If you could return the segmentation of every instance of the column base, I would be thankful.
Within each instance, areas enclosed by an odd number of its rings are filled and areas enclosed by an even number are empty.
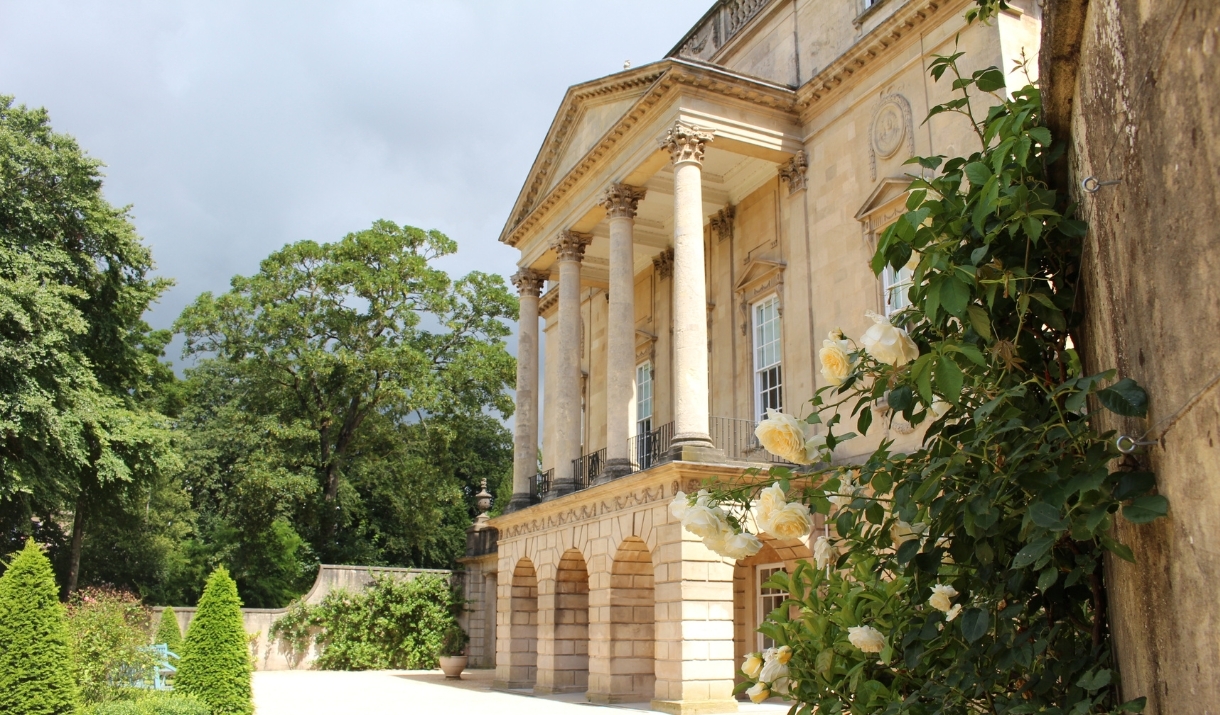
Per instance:
[[[594,480],[593,484],[596,485],[604,484],[632,473],[634,470],[630,459],[626,458],[617,458],[607,460],[600,475]]]
[[[524,493],[526,494],[513,494],[509,503],[505,508],[503,513],[507,514],[527,508],[533,505],[534,503],[532,494]]]
[[[552,484],[550,490],[542,497],[542,502],[547,502],[577,491],[576,482],[570,481],[557,482]]]
[[[491,689],[498,691],[511,691],[532,690],[534,686],[534,681],[522,681],[520,682],[514,681],[494,680]]]
[[[535,695],[546,695],[561,694],[579,692],[584,692],[588,687],[584,685],[558,686],[536,685],[532,688]]]
[[[672,461],[703,462],[725,462],[725,454],[723,450],[717,448],[707,434],[688,433],[675,435],[672,439],[669,454]]]
[[[650,701],[650,707],[654,710],[675,715],[702,715],[716,713],[729,713],[738,711],[738,703],[735,699],[702,701],[684,700],[654,700]]]

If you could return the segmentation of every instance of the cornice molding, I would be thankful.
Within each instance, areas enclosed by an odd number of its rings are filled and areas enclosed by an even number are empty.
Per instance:
[[[576,93],[568,97],[548,134],[547,142],[532,170],[525,189],[514,207],[511,221],[502,232],[499,241],[515,247],[524,235],[539,224],[552,208],[626,136],[650,116],[653,110],[676,92],[688,86],[795,116],[797,95],[791,88],[738,74],[710,65],[678,59],[668,59],[646,67],[655,69],[637,79],[639,83],[651,76],[652,83],[645,92],[624,114],[545,195],[540,195],[550,178],[549,170],[556,164],[579,112]],[[611,83],[596,94],[625,90],[611,88]]]
[[[832,100],[840,94],[840,90],[857,75],[866,74],[896,54],[899,50],[918,38],[922,29],[929,21],[950,16],[964,8],[971,0],[913,0],[897,10],[861,39],[846,52],[798,89],[796,106],[802,124],[806,124]]]

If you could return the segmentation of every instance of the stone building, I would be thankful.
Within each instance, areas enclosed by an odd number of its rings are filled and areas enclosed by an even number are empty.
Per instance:
[[[667,713],[735,711],[734,676],[743,654],[765,645],[754,629],[778,598],[760,587],[770,573],[809,556],[809,539],[768,543],[758,555],[734,564],[714,555],[669,516],[668,505],[677,491],[696,491],[704,480],[734,478],[772,461],[752,437],[755,423],[768,407],[799,414],[819,386],[816,351],[835,327],[858,337],[871,323],[865,314],[899,309],[905,271],[875,277],[868,265],[878,233],[904,210],[910,156],[972,152],[976,140],[966,123],[943,115],[923,123],[929,107],[950,97],[950,82],[932,83],[925,68],[934,55],[964,50],[967,70],[997,65],[1009,72],[1022,54],[1036,58],[1041,16],[1034,1],[1016,2],[993,25],[965,25],[966,0],[719,0],[664,59],[569,88],[500,238],[520,251],[515,281],[521,301],[513,498],[504,515],[472,527],[467,563],[474,665],[495,665],[497,688],[584,693],[594,702],[647,702]],[[870,452],[883,437],[914,442],[910,427],[886,418],[835,454],[845,461]]]

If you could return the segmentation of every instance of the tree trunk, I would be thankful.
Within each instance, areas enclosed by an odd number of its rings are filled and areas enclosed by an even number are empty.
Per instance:
[[[74,512],[70,554],[70,559],[66,590],[68,597],[77,590],[83,541],[84,521],[85,517],[84,510],[84,501],[83,496],[77,499]]]

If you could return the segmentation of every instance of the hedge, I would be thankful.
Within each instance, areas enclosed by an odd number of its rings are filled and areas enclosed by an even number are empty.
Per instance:
[[[166,644],[169,651],[181,657],[183,653],[183,640],[178,621],[172,607],[166,606],[162,612],[154,640],[154,644]]]

